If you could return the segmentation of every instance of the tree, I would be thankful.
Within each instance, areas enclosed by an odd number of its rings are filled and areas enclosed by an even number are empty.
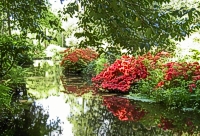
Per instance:
[[[110,0],[78,0],[71,3],[64,9],[64,13],[69,13],[71,16],[78,12],[79,23],[79,27],[83,28],[83,31],[75,34],[75,36],[79,37],[83,37],[86,39],[80,43],[83,47],[88,45],[96,47],[100,50],[103,48],[101,46],[104,40],[105,41],[111,44],[108,48],[110,51],[122,48],[122,49],[126,49],[131,53],[135,52],[138,48],[142,49],[145,48],[148,50],[152,46],[163,46],[169,44],[169,39],[182,40],[185,36],[189,36],[196,29],[200,28],[199,20],[200,10],[199,12],[200,3],[193,1],[186,1],[176,0],[174,1],[166,0]]]
[[[30,57],[30,51],[31,49],[33,53],[34,52],[32,46],[27,39],[28,34],[34,34],[37,36],[33,39],[37,38],[39,41],[48,40],[53,40],[53,37],[49,35],[46,33],[46,29],[51,29],[57,31],[61,30],[61,22],[59,18],[52,13],[49,9],[50,5],[49,4],[46,0],[3,0],[1,1],[0,2],[0,27],[1,31],[0,44],[1,49],[0,52],[0,78],[2,79],[11,69],[14,65],[16,65],[18,60],[22,60],[23,64],[25,62],[28,57]],[[16,32],[18,33],[21,35],[16,35]],[[15,29],[16,31],[15,33],[14,31]]]
[[[42,28],[42,25],[44,25],[42,20],[46,20],[49,21],[44,23],[48,23],[48,28],[50,24],[51,28],[56,28],[53,26],[60,26],[59,24],[60,22],[56,20],[55,19],[49,11],[50,6],[47,0],[3,0],[1,1],[0,2],[0,11],[1,15],[0,19],[1,25],[1,34],[7,34],[12,35],[12,30],[19,30],[22,35],[27,36],[28,33],[35,33],[37,34],[36,38],[39,39],[39,38],[44,39],[48,39],[48,38]],[[50,17],[51,19],[48,18]]]

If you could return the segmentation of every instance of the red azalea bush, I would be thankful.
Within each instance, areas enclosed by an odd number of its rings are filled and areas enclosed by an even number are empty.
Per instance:
[[[138,59],[138,60],[133,57],[126,56],[122,56],[121,59],[117,59],[114,63],[104,70],[99,74],[96,77],[92,78],[93,83],[94,83],[97,88],[101,88],[112,91],[113,90],[117,90],[123,92],[127,92],[129,89],[132,83],[137,82],[139,79],[148,77],[147,76],[147,69],[143,63],[142,60]]]
[[[162,53],[159,53],[154,56],[152,54],[148,53],[142,56],[136,57],[125,56],[125,55],[120,58],[122,59],[117,59],[114,63],[107,68],[105,69],[99,74],[96,77],[92,78],[92,81],[95,85],[95,87],[100,88],[111,91],[117,91],[115,90],[122,92],[128,92],[132,84],[136,83],[141,79],[145,79],[147,78],[149,73],[148,72],[149,69],[154,69],[157,65],[158,60],[161,59],[161,56],[168,56],[169,54],[165,52],[160,52]]]
[[[79,48],[81,49],[77,48],[73,49],[71,48],[66,49],[64,52],[60,52],[63,54],[63,57],[61,61],[60,65],[70,71],[74,72],[78,71],[82,71],[84,67],[85,68],[88,64],[88,63],[94,60],[98,57],[98,54],[93,50],[89,48]]]
[[[164,79],[158,83],[157,87],[163,87],[167,88],[180,86],[183,81],[185,81],[186,87],[189,91],[189,92],[193,92],[197,86],[198,85],[200,85],[199,83],[200,79],[200,66],[198,62],[189,63],[185,62],[170,62],[166,64],[163,66],[167,68],[164,71]]]
[[[143,117],[144,117],[147,112],[139,107],[135,106],[137,105],[132,105],[128,99],[124,98],[122,98],[114,96],[104,96],[103,99],[103,103],[107,108],[110,112],[112,112],[113,115],[119,118],[119,120],[124,121],[138,121]]]
[[[135,89],[134,92],[138,92],[144,94],[146,94],[153,98],[157,101],[162,101],[169,105],[173,105],[180,106],[184,104],[184,105],[188,105],[191,103],[187,103],[191,100],[191,97],[196,97],[197,99],[200,94],[200,66],[198,62],[189,62],[191,63],[183,62],[171,62],[165,63],[164,56],[156,56],[152,58],[156,58],[160,57],[161,58],[153,62],[151,57],[145,60],[145,66],[147,66],[148,74],[147,78],[138,81],[138,88]],[[190,95],[191,93],[196,95]]]
[[[150,53],[140,56],[135,57],[129,56],[123,56],[115,61],[115,62],[105,69],[95,77],[92,78],[92,83],[93,81],[95,87],[99,90],[105,90],[111,92],[117,91],[122,92],[127,92],[130,90],[134,93],[138,93],[148,95],[153,98],[157,101],[161,101],[165,102],[169,105],[175,105],[179,104],[179,106],[189,101],[193,97],[197,98],[200,94],[200,66],[198,62],[193,62],[189,63],[185,62],[171,62],[165,63],[169,60],[170,54],[166,52],[160,52],[154,55]],[[196,95],[190,95],[191,93]]]

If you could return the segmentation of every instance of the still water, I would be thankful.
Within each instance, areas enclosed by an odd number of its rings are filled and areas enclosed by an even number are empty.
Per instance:
[[[200,115],[198,112],[173,109],[158,104],[138,101],[130,100],[121,95],[109,94],[94,94],[85,90],[89,88],[81,77],[77,76],[59,77],[59,73],[56,69],[50,70],[44,69],[44,71],[37,71],[29,73],[30,74],[26,79],[27,84],[26,85],[28,92],[28,97],[24,97],[23,93],[14,96],[12,105],[13,109],[13,112],[4,112],[0,118],[0,136],[162,136],[167,136],[174,135],[172,136],[187,135],[200,135]]]

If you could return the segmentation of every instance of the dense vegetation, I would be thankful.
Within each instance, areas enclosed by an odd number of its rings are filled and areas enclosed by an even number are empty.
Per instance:
[[[98,51],[102,51],[101,43],[107,42],[109,43],[108,50],[113,52],[122,49],[127,49],[131,53],[135,53],[139,48],[141,49],[145,48],[145,49],[149,50],[151,46],[159,46],[164,48],[168,47],[170,43],[170,39],[181,40],[190,35],[194,31],[200,27],[199,22],[199,17],[200,13],[199,8],[199,2],[195,1],[165,0],[145,0],[141,1],[137,0],[113,0],[109,1],[105,0],[95,0],[97,1],[89,0],[79,0],[69,4],[63,12],[72,15],[78,11],[79,27],[83,28],[82,32],[76,33],[76,37],[85,37],[81,45],[86,46],[88,45],[97,47]]]
[[[78,26],[79,30],[74,35],[83,40],[76,46],[76,52],[81,50],[77,48],[82,47],[83,51],[87,47],[97,51],[90,51],[90,56],[84,56],[76,63],[72,63],[63,57],[69,63],[63,62],[64,66],[70,68],[75,65],[82,70],[93,76],[98,74],[103,75],[104,79],[93,79],[93,81],[100,83],[102,89],[123,91],[132,90],[136,92],[147,94],[151,96],[152,89],[147,90],[157,84],[161,87],[153,97],[159,97],[159,101],[168,100],[168,95],[174,91],[169,89],[163,98],[162,89],[166,90],[170,87],[176,90],[172,98],[170,94],[170,100],[177,96],[177,92],[181,92],[181,101],[185,101],[187,97],[186,92],[190,94],[195,93],[192,97],[197,98],[199,94],[199,63],[190,63],[165,61],[157,67],[146,67],[150,63],[158,56],[154,55],[149,58],[147,51],[152,51],[155,46],[157,51],[169,51],[172,55],[175,48],[174,40],[181,40],[188,36],[193,32],[197,31],[200,27],[199,21],[200,9],[200,3],[195,1],[189,1],[152,0],[145,0],[141,1],[135,0],[98,0],[94,1],[90,0],[78,0],[70,3],[61,11],[56,15],[52,13],[49,2],[45,0],[4,0],[0,2],[0,58],[0,107],[9,106],[11,95],[8,93],[19,84],[24,83],[25,67],[30,67],[33,63],[33,58],[41,57],[45,48],[51,43],[57,44],[63,46],[64,39],[62,34],[68,35],[67,28],[62,28],[62,18],[65,22],[71,16],[75,16],[79,19]],[[171,69],[173,72],[178,73],[176,77],[170,78],[169,83],[162,80]],[[160,66],[165,64],[170,68],[165,71],[161,71]],[[186,72],[189,76],[187,80],[181,76],[182,72]],[[176,88],[172,80],[177,82],[181,88]],[[161,78],[156,78],[152,73],[160,74]],[[126,56],[122,56],[122,50],[126,49]],[[152,80],[145,81],[149,75]],[[101,45],[108,43],[105,48]],[[98,53],[100,57],[95,61]],[[181,70],[187,67],[186,71]],[[138,73],[133,73],[136,69]],[[132,88],[133,83],[136,88]],[[108,80],[105,74],[108,74]],[[116,86],[110,85],[114,83]],[[196,51],[197,55],[200,52]]]
[[[183,0],[75,0],[64,6],[59,12],[54,13],[49,0],[0,0],[0,116],[0,130],[3,130],[1,135],[13,135],[22,133],[28,135],[49,135],[49,131],[53,129],[58,129],[59,122],[51,122],[52,127],[48,126],[47,121],[49,117],[42,107],[35,105],[28,97],[35,99],[46,98],[51,95],[58,95],[56,91],[62,88],[69,98],[73,95],[73,99],[66,100],[67,103],[72,103],[72,109],[77,112],[82,111],[76,115],[70,109],[70,123],[73,124],[74,134],[87,135],[95,131],[100,128],[99,124],[106,127],[103,129],[110,134],[122,135],[126,134],[135,135],[134,129],[137,128],[143,135],[150,128],[155,135],[154,129],[151,129],[152,125],[167,130],[171,129],[179,134],[186,132],[190,134],[196,133],[199,129],[199,121],[193,118],[198,118],[198,114],[192,112],[182,115],[183,109],[196,110],[199,112],[200,106],[200,50],[197,48],[192,50],[184,56],[180,56],[181,52],[177,47],[177,41],[181,41],[195,32],[199,33],[200,23],[200,3],[196,0],[185,1]],[[66,75],[70,73],[75,76],[82,76],[88,81],[81,85],[71,85],[67,84]],[[55,55],[50,57],[45,54],[50,44],[54,44],[58,47],[64,47],[63,51],[49,51]],[[54,65],[53,67],[46,63],[39,63],[35,65],[35,59],[43,61],[45,59],[51,59]],[[78,24],[74,27],[65,25],[72,18],[78,19]],[[74,96],[82,96],[82,103],[76,102]],[[87,99],[83,97],[92,95],[91,94],[99,95],[102,97],[90,97]],[[131,103],[131,99],[139,100],[140,106],[135,103]],[[71,36],[79,39],[72,39],[72,42],[66,39]],[[196,37],[195,42],[199,43],[200,39]],[[68,0],[59,0],[64,4]],[[113,96],[113,94],[120,94],[120,97]],[[23,94],[19,95],[19,91],[23,90]],[[169,111],[167,110],[176,108],[177,112],[173,110]],[[26,77],[31,77],[35,75],[36,79]],[[40,78],[45,76],[43,82]],[[143,125],[149,128],[144,129]],[[145,101],[149,103],[140,102]]]

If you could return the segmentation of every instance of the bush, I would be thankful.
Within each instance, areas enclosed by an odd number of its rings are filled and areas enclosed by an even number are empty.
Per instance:
[[[0,78],[3,78],[12,68],[13,67],[17,65],[22,66],[24,65],[22,64],[31,64],[33,63],[31,55],[32,55],[31,50],[33,45],[31,44],[25,39],[17,35],[10,36],[4,35],[3,34],[0,38],[0,74]]]
[[[166,52],[160,52],[154,55],[148,53],[144,55],[135,57],[129,56],[122,56],[121,59],[118,59],[111,65],[96,76],[92,78],[92,82],[94,83],[95,87],[100,90],[112,92],[114,91],[123,92],[127,92],[132,91],[132,93],[143,94],[147,95],[152,98],[159,102],[161,101],[171,105],[181,106],[190,100],[198,101],[198,99],[200,92],[200,66],[198,62],[186,63],[188,62],[166,62],[169,61],[170,54]]]
[[[157,101],[164,102],[169,105],[183,106],[183,104],[185,104],[192,99],[197,100],[200,93],[200,66],[198,62],[189,63],[185,62],[166,62],[167,60],[163,57],[165,56],[160,57],[160,59],[153,65],[151,65],[152,61],[151,59],[146,59],[145,64],[147,66],[148,72],[148,77],[144,79],[138,81],[137,87],[132,87],[132,92],[135,93],[147,94],[149,97],[153,98]],[[157,57],[156,55],[154,58]]]
[[[83,72],[85,75],[94,76],[98,74],[102,71],[107,67],[108,67],[108,62],[109,64],[107,57],[106,59],[106,55],[104,54],[105,53],[101,54],[99,58],[95,59],[95,60],[90,62],[86,68],[85,68]]]
[[[74,73],[78,72],[82,72],[84,68],[86,68],[89,63],[90,62],[97,58],[98,56],[98,54],[94,51],[88,48],[84,48],[76,49],[69,48],[67,49],[63,52],[62,51],[63,56],[62,60],[60,64],[63,68],[64,67],[67,72],[71,72]]]
[[[12,89],[11,88],[4,85],[5,84],[0,83],[0,113],[2,109],[10,108],[11,99],[12,95],[8,92]]]
[[[127,92],[130,88],[131,85],[139,80],[139,79],[148,77],[147,76],[147,69],[144,64],[143,61],[143,59],[138,59],[133,57],[127,56],[125,56],[125,55],[120,58],[122,59],[118,59],[112,64],[107,68],[105,69],[95,77],[92,78],[93,83],[94,83],[97,88],[101,88],[105,90],[114,91]]]
[[[155,95],[155,98],[159,98],[159,101],[165,101],[170,105],[176,105],[179,103],[180,106],[184,104],[188,101],[190,100],[192,95],[197,97],[198,98],[199,93],[200,95],[200,66],[198,62],[191,63],[181,62],[170,62],[166,64],[163,65],[165,66],[163,79],[159,81],[159,82],[156,86],[154,92],[153,90],[153,95]]]

